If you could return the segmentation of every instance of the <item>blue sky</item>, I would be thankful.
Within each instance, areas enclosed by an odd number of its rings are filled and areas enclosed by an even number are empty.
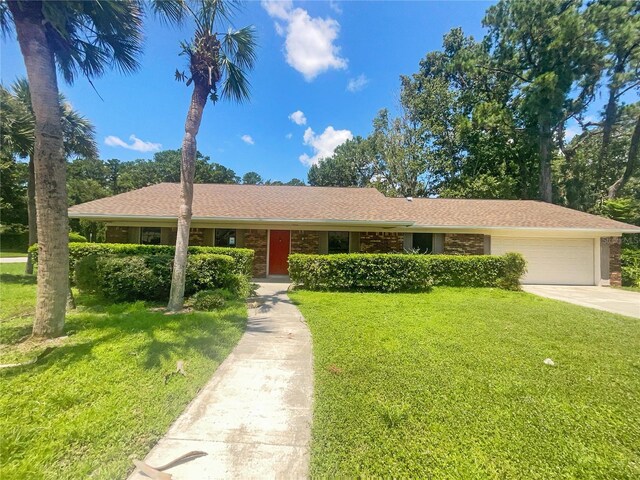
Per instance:
[[[252,86],[251,102],[240,105],[224,102],[207,105],[198,139],[198,149],[213,160],[233,169],[240,175],[253,169],[267,179],[288,180],[294,177],[306,180],[309,164],[351,135],[368,135],[373,117],[382,108],[393,108],[397,103],[400,75],[414,73],[426,53],[440,48],[443,35],[452,28],[459,26],[477,38],[482,36],[481,20],[490,2],[339,2],[300,1],[267,4],[255,1],[247,3],[234,22],[235,28],[253,24],[257,31],[259,47],[256,68],[249,75]],[[82,77],[71,87],[60,80],[61,89],[75,108],[89,118],[96,126],[101,158],[128,160],[153,157],[153,148],[172,149],[180,147],[191,89],[173,79],[175,69],[185,70],[185,59],[179,56],[179,41],[190,38],[191,24],[179,29],[164,26],[150,17],[145,24],[146,38],[140,71],[126,76],[113,71],[94,81],[102,100]],[[2,41],[1,81],[6,86],[25,73],[19,49],[12,37]],[[131,145],[135,150],[118,145]]]

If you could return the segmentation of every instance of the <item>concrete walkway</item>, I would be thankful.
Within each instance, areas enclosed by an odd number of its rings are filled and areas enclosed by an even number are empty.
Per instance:
[[[578,305],[633,317],[640,318],[640,293],[608,287],[586,286],[567,286],[545,285],[522,285],[523,290],[541,296],[571,303]]]
[[[0,258],[0,263],[26,263],[27,259],[26,255],[25,257],[8,257]]]
[[[287,283],[261,283],[258,292],[259,298],[250,310],[247,329],[237,346],[216,371],[212,378],[146,458],[145,462],[152,466],[160,466],[188,452],[196,450],[205,451],[207,455],[168,469],[174,480],[304,478],[308,475],[313,386],[311,336],[303,317],[286,295]],[[129,478],[137,480],[148,479],[146,475],[134,472]]]

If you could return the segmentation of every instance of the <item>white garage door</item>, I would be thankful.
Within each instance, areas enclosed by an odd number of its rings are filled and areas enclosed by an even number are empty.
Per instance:
[[[527,261],[527,267],[528,271],[521,282],[527,284],[594,285],[594,244],[593,239],[560,239],[503,237],[491,236],[491,254],[503,254],[507,252],[517,252],[522,254]]]

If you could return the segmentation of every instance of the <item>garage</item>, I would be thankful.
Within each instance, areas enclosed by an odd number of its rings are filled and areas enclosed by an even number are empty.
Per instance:
[[[594,240],[590,238],[539,238],[507,237],[491,236],[491,253],[499,255],[508,252],[517,252],[522,254],[527,261],[528,271],[521,282],[525,284],[594,285]]]

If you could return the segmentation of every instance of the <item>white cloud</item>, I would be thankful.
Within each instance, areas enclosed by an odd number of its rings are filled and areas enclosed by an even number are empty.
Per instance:
[[[364,74],[360,74],[358,77],[349,79],[346,89],[350,92],[354,93],[364,89],[369,82],[369,80]]]
[[[306,117],[302,111],[298,110],[290,114],[288,118],[296,124],[299,125],[306,125],[307,121]]]
[[[348,130],[335,130],[332,126],[328,126],[322,134],[318,135],[309,127],[304,134],[304,144],[312,147],[314,151],[314,155],[310,157],[306,154],[300,155],[299,160],[305,165],[310,166],[318,163],[321,159],[329,157],[333,155],[335,149],[344,142],[353,138],[352,132]]]
[[[241,140],[246,143],[250,145],[254,145],[255,143],[253,139],[250,135],[249,135],[246,134],[241,136]]]
[[[289,12],[293,9],[292,0],[262,0],[262,6],[272,18],[277,18],[281,20],[285,20],[289,17]]]
[[[340,5],[337,1],[333,0],[329,0],[329,6],[332,10],[338,14],[342,14],[344,12],[343,11]]]
[[[287,133],[285,136],[286,139],[289,140],[293,137],[293,134],[291,133]]]
[[[127,143],[123,140],[116,136],[107,136],[104,141],[105,145],[116,147],[120,147],[136,151],[143,152],[159,151],[163,146],[159,143],[144,141],[138,138],[133,134],[128,138],[132,143]]]
[[[298,8],[294,9],[291,1],[262,0],[262,6],[272,18],[276,19],[275,27],[278,34],[285,37],[285,55],[287,63],[302,74],[307,81],[311,81],[320,74],[330,69],[345,69],[348,63],[347,59],[340,57],[340,48],[333,43],[339,35],[340,26],[337,21],[329,17],[325,19],[318,17],[311,17],[306,9]]]

